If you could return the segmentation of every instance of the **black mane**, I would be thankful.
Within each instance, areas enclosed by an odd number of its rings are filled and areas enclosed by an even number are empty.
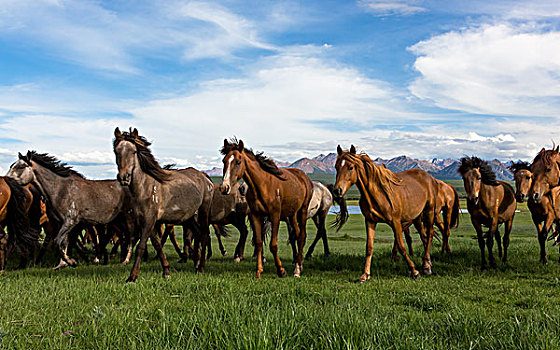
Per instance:
[[[25,160],[28,162],[32,160],[42,166],[48,169],[54,173],[58,175],[63,177],[67,177],[71,175],[75,175],[82,178],[86,178],[84,176],[65,163],[52,156],[47,153],[38,153],[33,150],[28,152]]]
[[[114,149],[121,141],[127,141],[133,143],[136,147],[138,157],[140,166],[143,171],[154,178],[157,181],[161,183],[168,180],[171,175],[162,168],[152,154],[149,148],[151,144],[145,137],[139,135],[134,137],[131,132],[124,131],[122,135],[114,140],[113,145]]]
[[[484,184],[489,185],[495,186],[499,184],[497,180],[496,181],[496,176],[490,165],[486,162],[477,157],[473,156],[471,157],[465,157],[461,158],[461,163],[457,171],[462,175],[463,175],[472,169],[478,168],[481,174],[481,179]]]
[[[237,139],[233,138],[226,144],[221,148],[220,153],[225,156],[232,151],[242,151],[246,153],[249,157],[257,161],[260,167],[265,171],[273,175],[282,180],[286,180],[283,176],[283,171],[279,169],[272,159],[265,156],[263,152],[259,152],[255,154],[252,150],[242,147]]]
[[[522,170],[526,170],[531,171],[531,168],[530,163],[522,161],[519,161],[519,162],[511,164],[508,168],[514,175],[519,171]]]

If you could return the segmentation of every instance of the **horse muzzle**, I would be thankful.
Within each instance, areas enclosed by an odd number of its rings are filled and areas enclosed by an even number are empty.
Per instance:
[[[130,173],[120,174],[120,172],[117,176],[117,179],[122,186],[129,186],[131,182],[132,176],[132,174]]]
[[[531,199],[536,203],[540,203],[542,199],[542,196],[538,193],[533,193]]]
[[[521,203],[525,202],[525,200],[527,196],[525,194],[521,193],[517,195],[516,198],[519,203]]]
[[[338,187],[336,187],[335,189],[334,187],[333,193],[335,197],[340,198],[343,196],[343,192],[342,188]]]
[[[479,197],[478,196],[474,197],[468,198],[468,202],[469,201],[474,205],[478,205],[479,201]]]

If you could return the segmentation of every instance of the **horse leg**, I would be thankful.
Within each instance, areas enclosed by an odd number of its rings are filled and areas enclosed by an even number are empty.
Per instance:
[[[371,263],[373,251],[373,245],[374,241],[376,224],[375,222],[371,222],[366,219],[365,223],[366,225],[366,232],[367,236],[366,247],[366,256],[363,274],[355,281],[358,283],[362,283],[370,279],[371,273],[370,275],[371,269]],[[398,234],[402,235],[402,232]],[[402,237],[401,235],[401,243],[402,241]]]
[[[303,271],[303,252],[306,239],[306,230],[307,212],[307,208],[305,205],[304,208],[300,209],[294,219],[295,220],[294,225],[296,235],[298,243],[298,253],[294,273],[294,277],[300,277]]]
[[[400,253],[403,257],[408,266],[410,275],[413,279],[417,279],[420,277],[420,273],[417,271],[413,262],[409,257],[406,250],[403,239],[402,226],[400,221],[394,221],[392,224],[392,228],[394,232],[395,239]],[[371,255],[373,247],[373,235],[371,238],[371,252],[368,248],[368,253]],[[368,229],[368,245],[370,238],[369,230]],[[370,256],[369,260],[371,260],[371,256]],[[368,270],[369,273],[369,267]]]
[[[503,263],[507,263],[507,253],[510,240],[510,235],[512,227],[513,221],[513,219],[507,221],[504,225],[504,229],[503,244],[504,251],[503,255],[502,260]]]
[[[136,248],[135,259],[131,272],[126,282],[135,282],[138,276],[141,263],[141,261],[146,251],[148,239],[152,236],[155,228],[155,221],[151,220],[150,222],[145,222],[137,226],[142,228],[139,242]]]
[[[3,273],[5,269],[7,261],[7,242],[8,244],[7,236],[3,228],[0,225],[0,273]]]
[[[209,260],[212,256],[213,255],[212,248],[212,241],[210,236],[209,235],[207,242],[207,249],[206,260]]]
[[[324,249],[324,255],[329,257],[330,253],[330,252],[328,244],[328,240],[326,226],[326,219],[328,214],[328,210],[325,210],[319,217],[319,227],[322,234],[321,235],[323,243]]]
[[[481,224],[476,219],[471,216],[471,220],[473,227],[474,227],[477,234],[478,243],[481,254],[481,270],[485,270],[486,268],[485,246],[484,237]]]
[[[222,236],[222,234],[220,230],[219,229],[218,225],[213,225],[219,246],[220,251],[223,257],[227,255],[227,251],[224,246],[221,238]]]
[[[281,261],[278,255],[278,243],[277,243],[280,220],[279,215],[275,214],[269,218],[271,222],[272,228],[271,226],[271,231],[270,250],[273,255],[277,272],[278,277],[285,277],[286,272],[282,265]]]
[[[431,257],[430,253],[434,235],[434,214],[433,210],[428,210],[428,212],[423,215],[423,227],[426,231],[426,241],[423,259],[423,273],[426,275],[432,275],[432,268],[431,270],[432,264]],[[418,225],[420,229],[422,225]]]
[[[40,249],[37,257],[35,261],[36,264],[40,264],[53,238],[55,230],[53,226],[52,222],[48,221],[43,227],[43,229],[45,233],[45,237]]]
[[[497,230],[498,226],[497,219],[497,213],[494,213],[486,241],[486,245],[488,250],[489,258],[489,263],[490,267],[494,269],[497,268],[497,264],[492,251],[494,240],[494,235]]]
[[[438,214],[434,216],[434,222],[436,226],[442,235],[442,243],[441,254],[444,255],[450,252],[450,249],[448,241],[450,233],[450,221],[451,217],[450,212],[447,208],[444,208],[443,213],[443,221],[442,219],[442,215]]]
[[[182,253],[183,258],[179,261],[182,263],[187,262],[189,257],[193,259],[194,262],[194,248],[192,242],[192,237],[193,233],[192,231],[187,224],[183,224],[182,226],[183,236],[183,255]]]
[[[61,254],[61,259],[58,265],[53,270],[57,270],[65,267],[69,265],[74,267],[78,264],[74,259],[70,258],[67,254],[68,245],[69,241],[68,235],[72,232],[76,225],[73,221],[68,221],[70,222],[65,222],[62,226],[55,239],[59,249],[59,253]]]
[[[168,262],[165,254],[163,251],[161,243],[155,235],[151,235],[150,238],[151,242],[153,246],[156,251],[157,255],[160,260],[162,266],[163,272],[163,278],[168,278],[170,274],[170,270]]]
[[[502,258],[502,251],[501,236],[499,230],[499,225],[496,229],[495,234],[495,239],[497,246],[498,250],[498,254],[499,258]]]
[[[295,228],[294,230],[295,223],[294,219],[288,217],[285,221],[289,237],[288,239],[290,246],[291,244],[292,252],[292,258],[293,256],[292,263],[294,264],[296,263],[297,255],[298,254],[296,244],[296,239]]]
[[[180,262],[185,262],[188,260],[188,256],[183,252],[176,238],[174,225],[165,225],[165,228],[163,237],[165,238],[169,238],[175,250],[179,256],[180,258]],[[161,244],[163,247],[164,242],[162,237],[162,244]]]
[[[238,229],[240,233],[240,237],[237,245],[235,249],[234,258],[234,262],[239,262],[243,260],[244,260],[244,250],[248,234],[248,230],[246,225],[245,222],[245,217],[244,215],[242,220],[236,220],[234,224],[234,226]]]
[[[199,230],[198,239],[201,245],[201,249],[200,260],[196,272],[200,273],[204,272],[206,260],[206,251],[207,247],[211,250],[210,243],[210,234],[208,217],[204,214],[206,213],[199,212],[198,217],[198,228]]]
[[[262,234],[263,218],[255,214],[251,213],[250,218],[253,227],[254,241],[255,246],[257,261],[257,267],[256,278],[259,279],[263,271],[263,245]]]
[[[315,238],[308,250],[305,257],[306,260],[309,260],[312,256],[315,246],[322,237],[322,233],[320,224],[318,216],[320,215],[315,215],[312,219],[314,223],[317,228],[317,233]],[[325,243],[325,238],[324,241]]]
[[[393,261],[394,262],[398,262],[399,258],[398,253],[398,247],[397,242],[395,239],[394,242],[392,250],[392,254],[391,258]],[[408,228],[406,228],[402,231],[407,230],[408,230]]]

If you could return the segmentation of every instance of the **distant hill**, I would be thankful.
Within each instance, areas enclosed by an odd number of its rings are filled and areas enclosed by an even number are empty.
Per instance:
[[[379,165],[383,164],[392,171],[397,172],[415,168],[419,168],[426,171],[436,178],[444,180],[457,179],[461,178],[457,171],[459,161],[455,159],[443,159],[421,160],[402,155],[397,157],[389,159],[375,158],[374,162]],[[336,171],[334,167],[337,157],[336,153],[330,153],[326,155],[321,154],[313,158],[302,158],[292,163],[284,162],[276,162],[281,167],[291,167],[298,168],[309,174],[335,174]],[[503,163],[496,159],[488,161],[495,172],[498,180],[512,180],[513,176],[507,167],[512,162]],[[222,176],[222,169],[216,167],[206,172],[210,175]]]

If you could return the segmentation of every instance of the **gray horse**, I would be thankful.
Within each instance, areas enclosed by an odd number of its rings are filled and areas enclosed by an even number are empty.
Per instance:
[[[166,170],[162,168],[153,156],[149,148],[151,144],[142,136],[138,135],[137,129],[127,132],[121,132],[117,127],[114,132],[115,138],[113,144],[118,170],[118,180],[125,190],[125,197],[130,209],[126,214],[141,230],[140,241],[136,249],[136,259],[127,282],[132,282],[137,279],[142,255],[146,249],[147,239],[154,236],[154,229],[157,224],[165,223],[170,224],[188,224],[195,229],[202,245],[202,253],[199,260],[198,255],[198,249],[195,249],[195,267],[198,272],[203,272],[205,265],[205,251],[209,233],[208,223],[213,191],[212,183],[205,174],[193,168],[178,170]],[[162,264],[164,277],[169,276],[169,267],[165,258]],[[166,258],[162,251],[161,255]]]
[[[87,225],[107,224],[114,220],[123,210],[125,196],[122,188],[116,180],[87,180],[80,174],[54,157],[47,154],[40,154],[34,151],[28,151],[26,156],[19,154],[19,159],[11,165],[7,175],[23,186],[33,182],[44,197],[49,211],[61,225],[55,239],[61,255],[61,259],[55,269],[59,269],[70,265],[74,267],[77,265],[76,261],[67,255],[69,234],[73,229]]]

